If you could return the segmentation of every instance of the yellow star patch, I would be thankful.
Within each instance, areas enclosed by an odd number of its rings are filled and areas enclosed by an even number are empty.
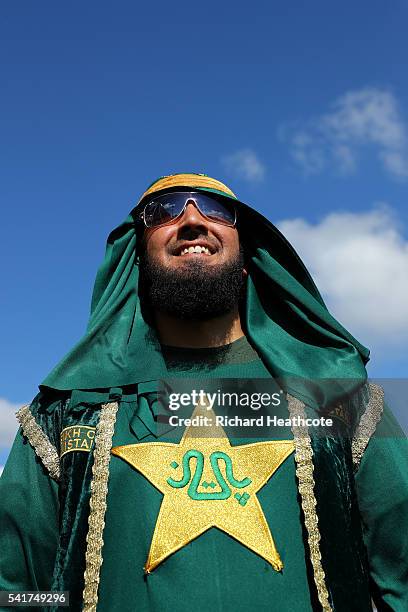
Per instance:
[[[112,449],[112,454],[122,458],[140,472],[164,495],[157,520],[145,569],[149,573],[169,556],[199,536],[212,527],[217,527],[268,561],[276,571],[281,571],[283,565],[274,543],[269,527],[256,494],[266,483],[276,470],[294,450],[294,444],[292,440],[259,442],[246,445],[232,446],[223,428],[215,424],[215,414],[198,405],[191,418],[202,415],[211,418],[212,426],[202,427],[191,425],[187,427],[179,444],[155,442],[119,446]]]

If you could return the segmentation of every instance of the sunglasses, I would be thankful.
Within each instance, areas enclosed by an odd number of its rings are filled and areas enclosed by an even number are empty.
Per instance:
[[[148,228],[155,227],[170,223],[176,220],[183,214],[188,202],[193,201],[200,212],[204,217],[211,221],[225,225],[230,227],[234,227],[237,219],[235,205],[213,195],[208,196],[198,192],[171,192],[156,196],[155,198],[147,203],[139,217]]]

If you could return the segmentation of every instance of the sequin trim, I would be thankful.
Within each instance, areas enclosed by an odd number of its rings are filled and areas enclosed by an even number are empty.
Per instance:
[[[98,600],[98,590],[100,578],[100,570],[102,563],[103,532],[105,523],[106,503],[108,488],[109,467],[114,429],[118,407],[117,401],[102,405],[100,418],[96,428],[94,452],[94,462],[92,468],[92,474],[90,504],[90,510],[88,522],[88,527],[85,570],[84,575],[85,584],[83,594],[83,610],[89,612],[95,612]]]
[[[315,584],[317,589],[318,598],[324,612],[331,612],[332,609],[329,602],[329,596],[325,581],[325,576],[321,561],[321,556],[319,543],[321,538],[318,523],[318,519],[316,509],[316,500],[314,492],[315,483],[313,473],[314,468],[312,459],[313,455],[310,436],[306,425],[294,425],[293,423],[292,428],[295,444],[295,451],[296,473],[299,483],[298,488],[301,498],[301,502],[304,515],[304,522],[308,535],[308,542]],[[306,418],[304,403],[288,394],[288,406],[291,418],[298,416],[302,419]]]
[[[40,459],[52,478],[58,482],[60,478],[60,463],[57,450],[52,444],[47,436],[43,431],[36,421],[30,410],[30,404],[22,406],[15,414],[21,426],[23,433],[27,438],[37,455]]]
[[[361,418],[352,441],[352,457],[355,470],[357,470],[361,461],[362,457],[371,437],[375,431],[376,427],[382,416],[384,404],[384,391],[381,386],[373,383],[369,383],[370,393],[370,398],[366,409]]]

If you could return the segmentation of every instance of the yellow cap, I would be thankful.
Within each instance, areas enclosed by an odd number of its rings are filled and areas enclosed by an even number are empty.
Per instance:
[[[169,175],[161,177],[152,183],[143,194],[139,201],[139,203],[148,195],[165,189],[177,187],[188,187],[194,189],[201,189],[214,191],[232,198],[237,199],[237,196],[223,183],[204,174],[186,173],[181,173],[179,174]]]

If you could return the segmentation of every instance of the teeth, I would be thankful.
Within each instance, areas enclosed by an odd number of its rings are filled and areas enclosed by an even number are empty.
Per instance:
[[[211,253],[207,247],[197,245],[193,247],[193,246],[186,248],[183,249],[180,254],[183,255],[191,253],[204,253],[208,255],[211,255]]]

